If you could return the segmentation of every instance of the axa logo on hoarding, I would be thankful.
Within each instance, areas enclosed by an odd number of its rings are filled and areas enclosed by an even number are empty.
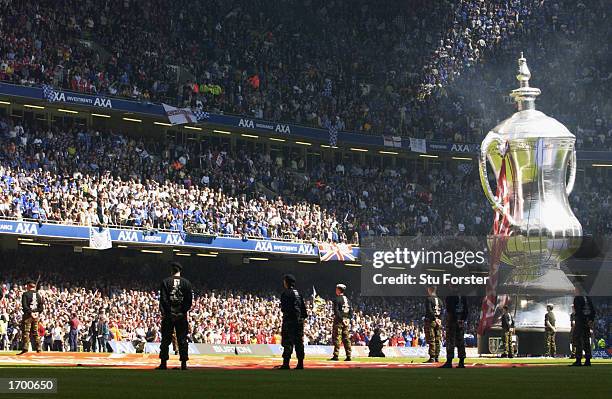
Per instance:
[[[300,244],[298,250],[298,254],[311,255],[316,255],[315,246],[311,244]]]
[[[56,101],[66,102],[65,95],[63,92],[52,91],[52,96],[53,96],[51,101],[57,102]]]
[[[112,103],[110,99],[108,99],[96,97],[95,101],[94,102],[94,106],[106,108],[112,108]]]
[[[213,345],[213,350],[217,353],[233,353],[237,352],[243,354],[252,354],[252,350],[250,347],[246,346],[240,346],[218,345]]]
[[[255,248],[256,251],[268,252],[272,252],[273,251],[273,247],[271,242],[263,241],[257,241]]]
[[[470,146],[467,144],[453,144],[451,148],[451,151],[454,152],[470,152]]]
[[[275,130],[277,132],[286,134],[290,134],[291,132],[290,127],[289,125],[281,124],[277,124]]]
[[[13,231],[13,225],[11,224],[0,224],[0,231]]]
[[[18,224],[15,230],[15,233],[19,234],[23,234],[34,235],[38,234],[38,229],[36,224],[26,223],[18,223]]]
[[[165,241],[165,244],[178,245],[183,245],[184,243],[184,239],[178,234],[167,234]]]
[[[138,241],[137,231],[126,231],[122,230],[119,232],[118,241],[134,242]]]
[[[254,129],[254,121],[249,119],[245,119],[241,118],[238,125],[240,127],[242,127]]]

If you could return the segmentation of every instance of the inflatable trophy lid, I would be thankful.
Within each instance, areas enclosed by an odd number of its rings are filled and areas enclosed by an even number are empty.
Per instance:
[[[518,111],[509,118],[497,125],[492,131],[507,140],[533,138],[533,139],[550,138],[560,138],[575,139],[575,137],[563,124],[556,120],[535,109],[535,99],[541,92],[538,88],[530,87],[529,82],[531,75],[525,59],[522,52],[517,65],[519,65],[517,79],[521,86],[510,93],[518,105]]]

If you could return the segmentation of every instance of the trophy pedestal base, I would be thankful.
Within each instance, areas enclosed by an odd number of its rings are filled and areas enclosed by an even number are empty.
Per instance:
[[[543,327],[536,327],[532,328],[516,328],[516,340],[515,342],[517,350],[516,354],[520,356],[544,356],[545,344],[545,333]],[[478,335],[478,353],[487,355],[502,354],[503,352],[502,330],[500,326],[494,326],[483,335]],[[570,340],[569,331],[557,331],[556,336],[556,355],[570,356]]]

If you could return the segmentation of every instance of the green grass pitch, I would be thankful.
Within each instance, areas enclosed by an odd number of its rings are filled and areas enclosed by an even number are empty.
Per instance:
[[[142,369],[71,367],[0,367],[0,378],[58,378],[58,393],[45,395],[23,394],[5,394],[0,396],[7,398],[59,397],[64,398],[103,398],[108,399],[131,398],[363,398],[488,398],[504,399],[549,398],[612,398],[612,363],[599,361],[590,368],[572,368],[564,366],[570,361],[548,361],[546,363],[563,363],[559,366],[492,368],[480,367],[461,369],[406,368],[400,369],[315,369],[299,371],[293,370],[284,371],[269,369],[237,370],[210,369],[174,370],[161,371]]]

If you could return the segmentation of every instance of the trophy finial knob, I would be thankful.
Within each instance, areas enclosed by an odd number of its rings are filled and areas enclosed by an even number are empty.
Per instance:
[[[530,109],[535,109],[535,99],[541,92],[539,89],[530,87],[529,82],[531,75],[530,71],[527,65],[526,58],[525,60],[524,56],[522,51],[518,60],[518,73],[516,77],[519,82],[520,86],[519,88],[512,91],[511,95],[515,100],[517,102],[519,111]]]

